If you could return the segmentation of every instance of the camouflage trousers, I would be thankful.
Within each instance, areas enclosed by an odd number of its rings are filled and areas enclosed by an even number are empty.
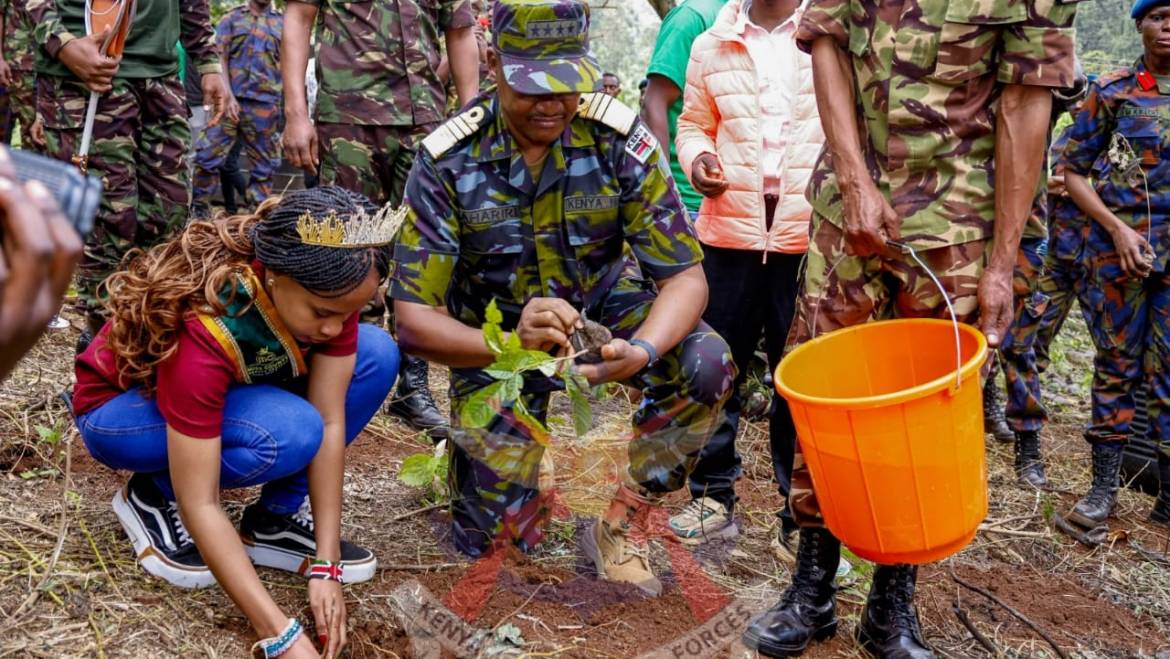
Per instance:
[[[625,481],[651,493],[662,494],[683,488],[706,442],[719,423],[737,373],[727,342],[702,322],[678,346],[662,355],[659,361],[623,384],[641,389],[642,399],[632,418],[633,431],[628,446],[629,468]],[[495,543],[512,542],[525,552],[540,542],[549,511],[537,485],[544,446],[535,440],[530,428],[518,420],[510,407],[504,407],[483,430],[462,429],[459,422],[469,391],[452,397],[453,428],[448,479],[452,497],[453,537],[456,547],[472,556],[479,556]],[[647,316],[655,295],[639,282],[623,279],[608,297],[598,315],[599,322],[611,328],[617,337],[629,339]],[[546,418],[551,391],[560,387],[558,382],[541,378],[526,384],[522,396],[528,410],[541,421]]]
[[[83,312],[101,313],[99,285],[118,269],[124,255],[134,247],[148,248],[171,237],[186,221],[189,203],[187,152],[191,138],[184,89],[177,76],[154,79],[115,79],[113,89],[99,98],[89,157],[89,171],[103,178],[104,193],[95,228],[86,241],[84,255],[78,271],[78,293]],[[90,92],[78,81],[54,76],[37,77],[37,111],[44,119],[47,155],[69,162],[79,149]]]
[[[317,123],[316,128],[320,152],[320,184],[339,186],[366,196],[378,204],[389,202],[396,206],[401,204],[405,185],[419,143],[437,124],[417,126],[381,126],[325,123]]]
[[[364,195],[378,204],[390,203],[397,206],[402,203],[405,185],[419,144],[438,124],[429,124],[418,126],[380,126],[348,124],[318,123],[316,127],[320,152],[320,185],[335,185]],[[377,294],[362,312],[362,321],[380,324],[388,309],[391,315],[391,328],[393,328],[393,304],[389,300],[387,290],[386,297]]]
[[[898,318],[950,318],[943,295],[930,278],[908,255],[860,257],[847,254],[844,231],[814,212],[804,277],[787,346],[789,350],[827,332],[868,322]],[[986,241],[974,241],[957,245],[918,251],[919,257],[941,281],[961,322],[972,322],[978,313],[977,286],[985,266]],[[823,520],[809,470],[798,441],[793,467],[789,504],[796,522],[802,527],[821,527]]]
[[[1167,451],[1170,440],[1170,273],[1154,271],[1146,279],[1130,279],[1123,275],[1118,256],[1111,250],[1089,255],[1090,270],[1086,295],[1091,318],[1090,328],[1096,348],[1091,398],[1091,420],[1084,436],[1092,444],[1127,441],[1135,409],[1134,392],[1147,378],[1150,384],[1148,399],[1149,437]]]
[[[1039,242],[1026,239],[1021,244],[1021,252],[1014,283],[1017,304],[1012,328],[1005,337],[1000,349],[1007,390],[1006,418],[1013,431],[1039,431],[1049,418],[1042,401],[1040,376],[1050,364],[1048,350],[1071,310],[1073,302],[1079,300],[1087,324],[1092,325],[1085,298],[1085,268],[1081,258],[1065,259],[1050,251],[1042,257],[1038,251]]]
[[[35,71],[12,70],[13,83],[6,88],[6,92],[2,95],[4,107],[0,111],[0,141],[10,145],[16,134],[15,125],[20,124],[20,148],[27,150],[37,150],[31,139],[31,128],[35,118]]]
[[[237,142],[241,144],[250,164],[247,188],[247,204],[256,205],[272,195],[272,175],[280,165],[281,157],[279,138],[282,116],[279,104],[239,99],[240,112],[239,120],[235,122],[224,121],[203,131],[195,141],[194,174],[192,184],[192,205],[209,206],[212,198],[220,186],[220,172]]]

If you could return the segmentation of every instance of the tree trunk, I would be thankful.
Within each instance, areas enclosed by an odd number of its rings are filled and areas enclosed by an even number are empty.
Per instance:
[[[675,5],[675,0],[647,0],[661,18],[665,16]]]

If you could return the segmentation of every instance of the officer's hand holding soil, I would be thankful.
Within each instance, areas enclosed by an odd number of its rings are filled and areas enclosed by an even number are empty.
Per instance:
[[[569,337],[574,331],[583,327],[583,322],[578,311],[562,298],[535,297],[528,301],[522,310],[520,319],[516,330],[525,349],[547,351],[556,348],[569,348]]]
[[[717,156],[710,153],[706,153],[697,157],[692,167],[692,181],[696,190],[705,196],[711,198],[721,196],[727,189],[729,184],[724,175],[721,165]]]
[[[82,252],[82,240],[65,218],[45,187],[37,182],[22,186],[16,182],[6,149],[0,148],[0,380],[7,375],[19,359],[38,339],[57,310]]]
[[[644,348],[632,345],[623,339],[615,339],[601,348],[602,362],[595,364],[578,365],[577,370],[594,386],[610,382],[620,382],[631,378],[647,367],[651,356]]]
[[[62,47],[57,56],[59,60],[82,81],[91,92],[104,93],[112,90],[112,81],[118,70],[122,57],[109,57],[101,54],[101,46],[109,34],[109,29],[99,33],[71,40]]]

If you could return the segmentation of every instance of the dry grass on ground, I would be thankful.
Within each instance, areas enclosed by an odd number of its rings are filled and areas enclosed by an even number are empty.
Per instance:
[[[70,381],[74,330],[47,336],[0,391],[0,656],[91,657],[244,657],[252,638],[245,620],[219,589],[180,591],[145,575],[135,564],[108,501],[125,477],[96,464],[86,452],[56,396]],[[1069,506],[1088,483],[1087,450],[1079,435],[1087,364],[1083,328],[1074,323],[1056,348],[1057,364],[1049,380],[1063,412],[1045,435],[1053,492],[1026,491],[1013,484],[1010,447],[989,443],[991,512],[975,542],[958,556],[923,571],[920,604],[926,636],[943,656],[1058,657],[1041,632],[1069,657],[1170,656],[1170,537],[1144,521],[1151,498],[1126,491],[1107,546],[1090,551],[1053,530],[1048,518]],[[632,657],[692,629],[697,623],[672,577],[665,597],[651,601],[613,585],[594,582],[575,545],[581,519],[605,505],[607,475],[620,470],[625,450],[619,439],[628,402],[613,399],[600,406],[599,425],[586,445],[556,445],[560,497],[575,516],[553,523],[545,544],[531,557],[510,557],[474,624],[486,629],[515,624],[528,657]],[[415,578],[441,598],[466,576],[470,564],[449,550],[443,511],[432,509],[425,493],[404,486],[393,478],[404,456],[426,449],[426,441],[386,418],[378,418],[355,447],[347,480],[346,534],[376,550],[382,567],[373,582],[348,589],[351,616],[350,653],[355,657],[412,656],[408,640],[392,610],[390,593],[404,580]],[[766,427],[746,423],[742,437],[746,476],[739,486],[744,532],[736,542],[697,553],[711,581],[729,596],[769,604],[788,582],[787,568],[769,552],[777,500],[770,479]],[[843,625],[837,638],[810,651],[812,657],[861,656],[850,635],[868,587],[870,568],[858,562],[841,594]],[[285,610],[307,617],[302,579],[266,570],[260,574]],[[228,510],[237,516],[251,493],[229,493]],[[660,568],[668,567],[661,546],[653,558]],[[959,584],[959,580],[985,591],[1002,604]],[[959,618],[964,617],[984,640],[978,642]],[[745,656],[742,646],[717,656]],[[1015,618],[1003,605],[1016,609],[1028,622]]]

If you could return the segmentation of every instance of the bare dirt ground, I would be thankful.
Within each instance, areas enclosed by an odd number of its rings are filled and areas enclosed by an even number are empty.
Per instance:
[[[346,536],[376,550],[381,566],[373,582],[349,587],[350,657],[414,657],[408,636],[394,610],[394,590],[412,578],[455,609],[482,595],[468,624],[513,639],[502,656],[557,657],[632,657],[667,645],[708,621],[712,605],[736,601],[769,606],[788,583],[789,569],[770,552],[779,500],[771,481],[765,425],[745,424],[741,439],[746,474],[739,484],[742,533],[736,540],[696,551],[710,597],[685,597],[679,571],[658,542],[652,556],[668,587],[661,598],[649,599],[628,588],[595,580],[576,545],[583,521],[606,505],[608,475],[620,470],[624,449],[619,439],[629,403],[615,398],[598,405],[598,426],[585,444],[557,443],[554,449],[563,515],[552,523],[544,545],[531,556],[508,555],[499,570],[484,572],[452,551],[446,537],[446,513],[424,491],[401,484],[395,477],[404,456],[430,449],[428,441],[390,419],[378,417],[352,450],[346,484]],[[125,477],[92,461],[55,396],[69,384],[75,329],[48,335],[0,391],[0,656],[91,657],[244,657],[254,639],[244,618],[218,588],[184,592],[148,576],[135,565],[129,545],[108,504]],[[1011,447],[988,441],[991,511],[974,543],[957,556],[922,570],[919,604],[926,637],[943,657],[1170,657],[1170,540],[1165,529],[1145,522],[1152,500],[1126,490],[1107,545],[1091,551],[1052,529],[1051,515],[1068,509],[1088,483],[1088,450],[1080,435],[1091,355],[1077,320],[1054,349],[1056,365],[1046,381],[1060,415],[1043,435],[1054,491],[1024,491],[1011,478]],[[862,657],[851,635],[870,582],[870,566],[856,559],[840,594],[842,626],[834,641],[813,645],[809,657]],[[303,578],[263,569],[260,574],[285,611],[309,621]],[[227,493],[228,511],[237,516],[253,492]],[[709,656],[752,657],[741,645]],[[670,499],[671,510],[685,502],[678,493]],[[562,400],[553,415],[565,414]]]

